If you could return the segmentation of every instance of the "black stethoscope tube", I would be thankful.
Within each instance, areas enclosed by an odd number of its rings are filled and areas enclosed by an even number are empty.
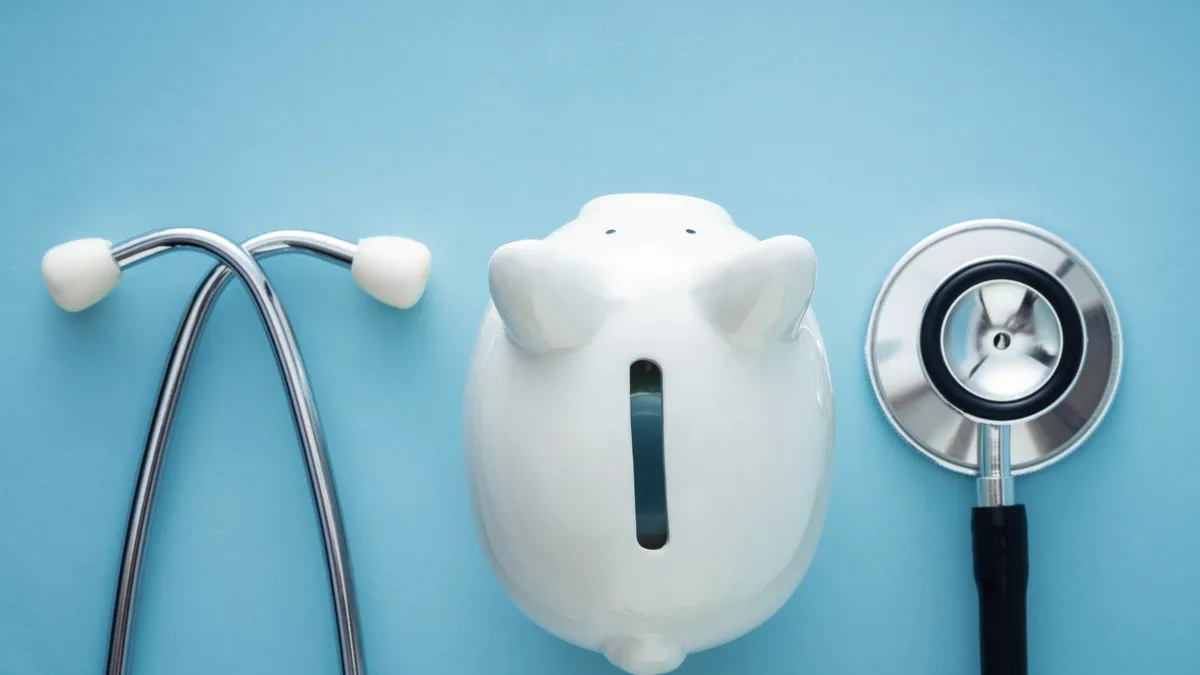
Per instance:
[[[972,509],[971,522],[974,574],[979,595],[980,656],[981,674],[986,675],[1027,675],[1027,659],[1026,594],[1029,570],[1027,523],[1025,506],[1017,505],[976,507]]]

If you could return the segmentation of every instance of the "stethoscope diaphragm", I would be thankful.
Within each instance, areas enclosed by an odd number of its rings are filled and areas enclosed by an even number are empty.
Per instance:
[[[980,424],[1003,423],[1009,426],[1012,474],[1026,474],[1064,458],[1090,434],[1110,406],[1120,376],[1122,349],[1119,321],[1111,296],[1092,266],[1063,240],[1038,227],[1010,220],[976,220],[948,227],[922,240],[900,260],[883,283],[869,320],[865,357],[871,383],[886,417],[904,439],[929,458],[948,469],[973,476],[979,472],[977,438]]]

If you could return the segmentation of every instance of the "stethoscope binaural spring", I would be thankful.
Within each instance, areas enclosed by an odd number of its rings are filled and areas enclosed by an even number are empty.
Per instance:
[[[980,220],[949,227],[919,242],[894,268],[881,288],[870,318],[866,344],[867,369],[879,403],[892,425],[908,443],[942,467],[977,477],[977,504],[971,515],[974,571],[979,594],[980,664],[982,675],[1025,675],[1027,671],[1026,591],[1029,563],[1026,509],[1016,502],[1012,476],[1039,470],[1064,458],[1090,435],[1110,407],[1120,376],[1122,349],[1120,326],[1113,300],[1092,266],[1060,238],[1029,224],[1003,220]]]
[[[51,249],[43,259],[43,276],[54,300],[67,311],[81,311],[102,299],[120,279],[123,270],[173,248],[193,248],[209,253],[220,261],[200,285],[179,326],[162,381],[148,433],[128,521],[113,610],[106,669],[107,675],[125,675],[142,559],[158,480],[175,410],[194,348],[216,298],[235,274],[248,288],[269,336],[288,395],[295,425],[305,454],[306,466],[321,527],[335,613],[342,675],[363,675],[364,671],[356,598],[340,511],[312,392],[293,332],[277,296],[255,258],[290,251],[304,252],[351,268],[352,275],[366,291],[384,303],[401,308],[412,307],[422,296],[430,265],[429,251],[420,243],[397,237],[373,237],[354,244],[321,234],[301,231],[279,231],[253,238],[241,246],[205,230],[169,229],[140,236],[114,246],[101,239],[76,240]]]

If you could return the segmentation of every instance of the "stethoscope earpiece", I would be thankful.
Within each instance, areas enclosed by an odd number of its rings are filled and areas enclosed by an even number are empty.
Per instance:
[[[431,270],[431,252],[422,242],[398,236],[377,236],[361,239],[352,250],[350,265],[352,277],[364,291],[381,302],[400,309],[408,309],[414,306],[423,295]],[[59,307],[70,312],[82,311],[94,305],[106,297],[122,278],[122,268],[115,258],[112,242],[99,238],[83,238],[56,245],[44,254],[42,262],[42,276],[50,296]]]
[[[85,238],[62,243],[48,250],[43,256],[42,265],[43,280],[54,302],[66,311],[77,312],[88,308],[100,301],[114,288],[121,278],[121,271],[112,254],[111,242],[98,238]]]
[[[401,309],[411,308],[419,301],[425,290],[431,267],[431,253],[425,245],[415,240],[393,236],[379,236],[360,239],[351,266],[351,276],[369,295],[386,304]]]

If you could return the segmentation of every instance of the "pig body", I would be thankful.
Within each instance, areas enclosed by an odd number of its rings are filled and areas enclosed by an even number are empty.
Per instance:
[[[676,669],[686,654],[730,641],[764,622],[791,596],[812,559],[824,519],[832,460],[834,411],[830,376],[819,328],[809,303],[816,277],[816,258],[806,240],[789,236],[760,241],[738,228],[720,206],[690,196],[634,194],[602,197],[588,203],[574,220],[541,240],[515,242],[496,251],[488,268],[492,299],[482,323],[471,363],[465,401],[465,457],[475,521],[492,569],[521,610],[551,633],[578,646],[603,652],[614,664],[636,675],[654,675]],[[634,482],[630,414],[630,365],[642,359],[658,364],[662,375],[662,431],[669,538],[661,549],[644,549],[635,536]]]

